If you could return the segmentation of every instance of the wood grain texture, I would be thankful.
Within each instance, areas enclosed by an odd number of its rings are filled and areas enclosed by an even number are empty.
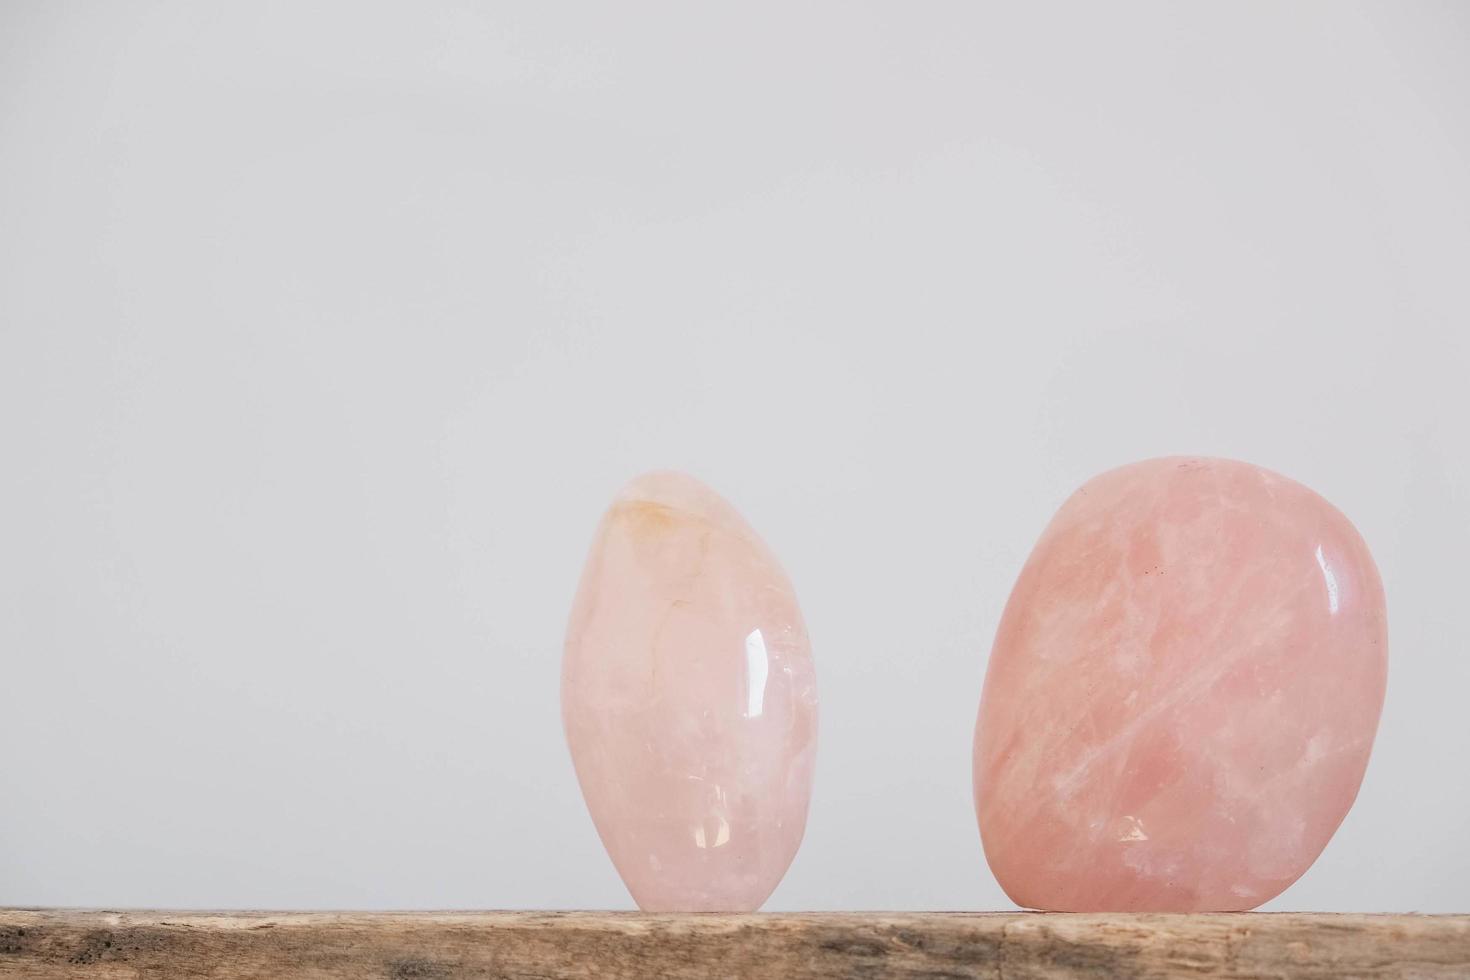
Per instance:
[[[1184,915],[1111,915],[1015,913],[827,913],[723,915],[658,915],[580,912],[352,913],[235,913],[51,910],[0,910],[0,977],[51,980],[62,978],[380,978],[387,980],[451,980],[455,978],[877,978],[1175,978],[1470,978],[1470,915],[1443,916],[1264,913]]]

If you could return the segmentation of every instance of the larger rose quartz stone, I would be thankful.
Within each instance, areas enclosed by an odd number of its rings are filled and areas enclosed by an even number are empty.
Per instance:
[[[988,667],[975,741],[974,789],[985,854],[1001,886],[1018,905],[1041,909],[1083,911],[1248,910],[1276,896],[1307,870],[1342,821],[1362,781],[1383,702],[1386,672],[1386,617],[1383,590],[1369,551],[1349,520],[1301,484],[1254,466],[1228,460],[1169,458],[1128,465],[1092,479],[1062,506],[1026,562],[1003,614]]]
[[[596,532],[571,615],[565,650],[562,686],[563,719],[578,778],[601,839],[638,906],[649,911],[744,911],[758,909],[783,877],[802,839],[812,785],[817,726],[815,678],[807,633],[790,583],[770,550],[729,504],[697,480],[677,473],[653,473],[634,480],[616,497]]]

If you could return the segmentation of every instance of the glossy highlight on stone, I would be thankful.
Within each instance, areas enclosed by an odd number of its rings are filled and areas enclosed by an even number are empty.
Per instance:
[[[598,832],[633,898],[644,911],[748,911],[758,909],[778,884],[801,843],[811,792],[817,735],[817,696],[809,640],[792,586],[771,551],[730,505],[705,485],[682,473],[660,472],[637,477],[618,494],[597,529],[570,616],[562,673],[563,720],[578,779]]]
[[[989,663],[976,731],[974,762],[975,801],[986,858],[1005,892],[1020,906],[1057,911],[1223,911],[1251,909],[1279,894],[1310,867],[1347,813],[1364,775],[1384,696],[1387,652],[1385,600],[1376,567],[1357,530],[1341,513],[1305,486],[1250,464],[1217,459],[1166,458],[1127,465],[1096,477],[1073,495],[1050,522],[1022,570],[1003,614]]]

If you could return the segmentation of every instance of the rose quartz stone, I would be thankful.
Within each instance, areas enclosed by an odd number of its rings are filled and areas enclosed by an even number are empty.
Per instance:
[[[780,881],[801,843],[811,791],[817,729],[815,676],[808,637],[792,586],[771,551],[728,503],[703,484],[680,473],[652,473],[636,479],[618,494],[597,530],[570,616],[562,678],[563,719],[578,779],[600,837],[635,901],[646,911],[745,911],[758,909]]]
[[[1300,484],[1252,465],[1224,460],[1169,458],[1129,465],[1100,475],[1075,492],[1051,521],[1022,570],[1003,614],[989,663],[976,732],[974,763],[975,800],[986,857],[1005,892],[1019,905],[1046,910],[1175,912],[1250,909],[1279,894],[1308,869],[1339,825],[1359,790],[1379,718],[1386,678],[1386,617],[1383,590],[1370,553],[1352,524],[1326,501]]]

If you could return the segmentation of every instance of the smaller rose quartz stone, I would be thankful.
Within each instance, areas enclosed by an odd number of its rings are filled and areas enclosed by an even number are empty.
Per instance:
[[[1383,702],[1387,651],[1385,597],[1370,553],[1350,521],[1310,489],[1259,467],[1227,460],[1170,458],[1133,464],[1102,474],[1076,492],[1049,523],[1019,576],[1001,620],[988,668],[976,732],[974,767],[976,805],[986,858],[1005,892],[1020,906],[1059,911],[1223,911],[1251,909],[1279,894],[1310,867],[1349,810],[1363,777]]]
[[[748,911],[758,909],[782,879],[802,840],[812,785],[817,728],[815,676],[807,633],[790,583],[770,550],[727,502],[692,477],[668,472],[643,475],[620,491],[598,527],[572,610],[563,660],[562,701],[565,730],[580,785],[600,837],[634,899],[645,911]]]

